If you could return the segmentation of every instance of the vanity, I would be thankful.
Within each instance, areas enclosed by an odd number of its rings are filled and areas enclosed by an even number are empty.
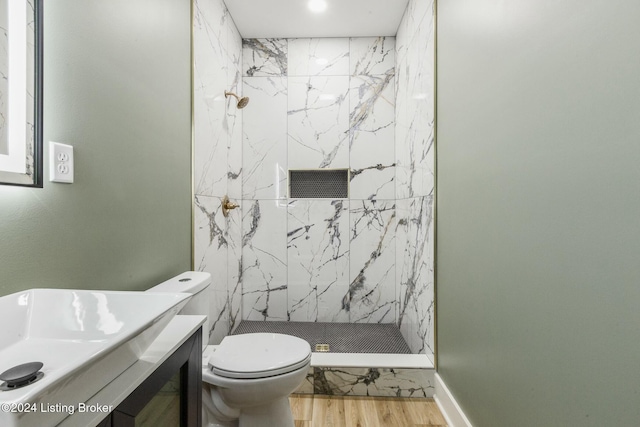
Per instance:
[[[85,403],[85,408],[91,409],[84,412],[75,412],[58,425],[64,427],[84,427],[88,426],[111,427],[147,426],[152,427],[170,426],[200,427],[202,414],[201,381],[202,376],[201,327],[205,316],[175,316],[158,338],[149,348],[142,358]]]
[[[202,326],[207,316],[177,315],[190,299],[189,293],[100,291],[55,289],[31,289],[0,297],[0,322],[4,325],[0,332],[0,425],[4,427],[103,426],[201,426]]]

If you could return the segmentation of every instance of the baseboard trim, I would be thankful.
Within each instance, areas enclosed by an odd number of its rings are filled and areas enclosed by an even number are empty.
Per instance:
[[[437,372],[435,375],[435,392],[434,399],[445,419],[449,427],[473,427],[442,379]]]

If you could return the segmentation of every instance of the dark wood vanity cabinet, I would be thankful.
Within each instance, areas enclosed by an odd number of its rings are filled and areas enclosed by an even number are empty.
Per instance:
[[[202,408],[201,382],[202,376],[202,350],[201,331],[199,329],[186,341],[133,392],[102,421],[95,427],[201,427],[202,421]]]

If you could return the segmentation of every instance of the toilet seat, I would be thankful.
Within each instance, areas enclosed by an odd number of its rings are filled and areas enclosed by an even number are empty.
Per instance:
[[[225,337],[217,349],[211,355],[208,362],[209,368],[213,374],[223,377],[235,379],[257,379],[281,375],[302,368],[310,362],[311,350],[309,343],[299,338],[287,335],[270,333],[252,333],[248,334],[234,335]]]

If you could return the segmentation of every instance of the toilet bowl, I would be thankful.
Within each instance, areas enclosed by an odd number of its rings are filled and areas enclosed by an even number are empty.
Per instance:
[[[268,333],[257,333],[226,336],[218,346],[208,345],[208,327],[203,327],[203,370],[202,374],[203,400],[203,427],[293,427],[294,423],[288,399],[289,394],[299,387],[305,379],[310,365],[311,355],[310,345],[304,340],[288,335]],[[194,294],[180,314],[209,315],[210,273],[196,272],[187,272],[147,290],[151,292],[180,292]]]
[[[252,333],[225,337],[219,346],[213,348],[206,365],[203,369],[203,395],[209,396],[214,405],[214,409],[208,408],[204,411],[203,426],[223,425],[219,421],[232,421],[236,416],[240,427],[276,426],[293,427],[294,423],[289,404],[288,396],[305,380],[310,364],[311,350],[307,341],[287,335],[268,333]],[[225,406],[216,405],[216,393]]]

